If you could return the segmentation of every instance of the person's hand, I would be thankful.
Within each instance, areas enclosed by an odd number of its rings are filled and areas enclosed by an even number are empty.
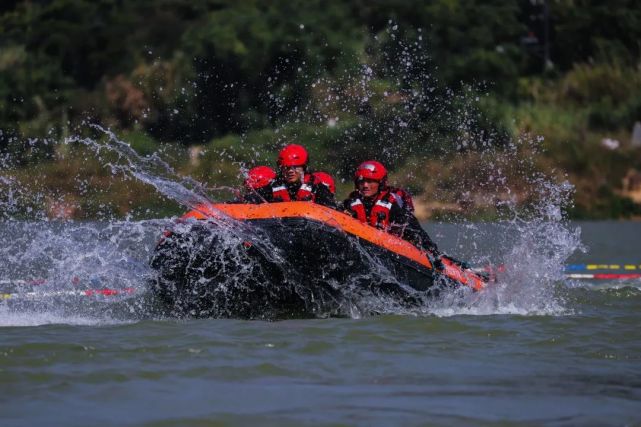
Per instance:
[[[445,270],[445,267],[441,259],[441,254],[437,252],[427,251],[429,252],[426,252],[428,259],[432,265],[434,270],[437,271],[441,272]]]

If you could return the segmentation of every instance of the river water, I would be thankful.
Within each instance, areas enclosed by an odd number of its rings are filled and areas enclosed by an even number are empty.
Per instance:
[[[421,313],[402,313],[368,317],[273,321],[155,319],[139,315],[137,307],[107,298],[60,297],[46,289],[47,284],[13,284],[37,288],[45,300],[29,299],[29,305],[12,305],[10,300],[0,303],[0,426],[101,426],[354,425],[578,425],[641,425],[641,280],[602,282],[562,281],[544,285],[548,264],[533,268],[534,260],[524,261],[524,275],[514,275],[492,299],[492,304],[463,307],[459,304],[431,308]],[[65,281],[70,270],[79,280],[110,281],[111,286],[137,287],[145,270],[144,262],[163,223],[136,225],[48,226],[40,230],[37,224],[4,225],[3,238],[18,256],[2,252],[5,262],[0,271],[14,280],[22,274],[46,274],[50,280]],[[629,263],[641,268],[641,224],[619,222],[579,223],[585,252],[576,251],[566,263]],[[479,259],[495,252],[501,225],[430,224],[428,228],[444,250],[465,258]]]

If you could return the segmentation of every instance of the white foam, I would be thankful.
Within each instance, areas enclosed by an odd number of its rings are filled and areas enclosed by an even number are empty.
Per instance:
[[[47,325],[68,325],[87,326],[119,324],[130,323],[121,320],[109,319],[104,319],[88,316],[63,314],[53,311],[49,312],[27,311],[16,312],[8,310],[7,307],[0,307],[0,327],[29,327]]]

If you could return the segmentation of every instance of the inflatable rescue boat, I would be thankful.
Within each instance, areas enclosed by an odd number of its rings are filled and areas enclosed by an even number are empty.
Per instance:
[[[287,202],[256,204],[204,204],[185,214],[159,242],[151,262],[156,272],[154,291],[173,315],[200,317],[267,318],[311,317],[353,314],[354,309],[370,314],[380,312],[382,306],[412,307],[448,288],[465,287],[478,292],[486,286],[486,278],[445,256],[436,261],[434,255],[420,250],[405,240],[360,222],[348,215],[320,205],[307,202]]]

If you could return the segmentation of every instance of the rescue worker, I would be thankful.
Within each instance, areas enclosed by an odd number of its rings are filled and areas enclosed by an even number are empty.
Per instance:
[[[336,203],[334,195],[330,190],[329,186],[322,183],[321,179],[308,172],[308,154],[303,146],[296,144],[289,144],[280,151],[277,162],[279,169],[278,175],[275,181],[272,185],[272,190],[271,201],[276,202],[299,201],[312,201],[319,204],[334,208],[336,208]]]
[[[328,173],[319,171],[313,173],[314,178],[327,187],[332,194],[335,195],[336,191],[335,182],[333,178]]]
[[[363,222],[396,235],[412,243],[416,246],[435,255],[439,252],[436,245],[422,228],[413,213],[413,204],[409,205],[403,200],[405,195],[411,200],[408,193],[403,190],[389,187],[387,181],[387,170],[379,161],[370,160],[360,164],[355,172],[354,179],[356,190],[351,193],[342,205],[343,210]]]
[[[277,176],[276,172],[271,168],[267,166],[257,166],[248,171],[247,177],[244,182],[245,192],[241,199],[245,203],[263,203],[272,199],[272,186]]]

